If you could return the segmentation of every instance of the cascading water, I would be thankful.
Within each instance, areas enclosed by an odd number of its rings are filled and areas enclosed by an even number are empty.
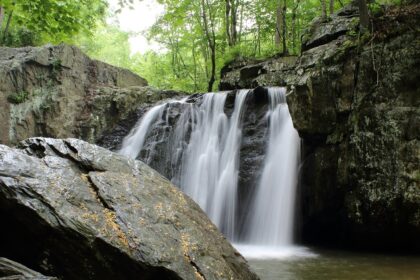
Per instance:
[[[256,191],[255,199],[251,208],[251,217],[248,225],[249,243],[273,246],[286,246],[292,244],[293,240],[293,227],[295,196],[295,192],[297,181],[297,173],[299,154],[299,137],[293,125],[288,109],[285,98],[285,88],[270,88],[268,92],[270,103],[270,108],[268,113],[269,125],[269,140],[261,178]]]
[[[167,104],[162,104],[154,107],[149,110],[140,121],[138,121],[135,127],[131,131],[129,135],[124,138],[122,145],[122,147],[119,152],[121,154],[129,157],[136,158],[140,152],[143,146],[146,139],[147,134],[153,122],[154,122],[160,117],[161,117],[164,110]]]
[[[269,123],[267,144],[264,163],[261,167],[261,175],[251,202],[246,206],[250,209],[244,232],[240,235],[246,237],[239,240],[237,207],[238,203],[238,192],[239,154],[242,136],[242,122],[249,90],[241,90],[236,93],[233,111],[229,118],[225,111],[228,92],[205,94],[199,104],[180,102],[185,105],[170,135],[165,135],[167,144],[164,154],[173,169],[170,179],[198,203],[210,218],[231,241],[243,243],[237,246],[241,252],[253,256],[277,256],[279,249],[292,245],[295,192],[299,153],[299,137],[293,126],[285,99],[285,88],[268,88],[269,106],[266,119]],[[163,120],[165,110],[170,110],[166,103],[155,107],[148,111],[124,140],[120,153],[135,158],[139,155],[143,148],[154,123],[170,120]],[[260,253],[261,247],[265,252],[268,247],[274,254]],[[152,160],[146,157],[146,162]]]
[[[197,202],[224,234],[231,239],[235,239],[235,224],[237,197],[237,188],[239,161],[239,149],[241,137],[241,118],[243,111],[243,105],[249,90],[241,90],[237,95],[232,116],[229,120],[224,112],[226,94],[209,94],[204,96],[204,100],[196,115],[196,121],[193,125],[191,138],[186,152],[181,174],[180,187]]]
[[[294,210],[300,149],[300,139],[293,125],[286,101],[285,88],[268,88],[269,100],[269,110],[267,114],[269,125],[268,135],[269,139],[260,180],[253,197],[246,226],[246,239],[244,244],[237,245],[240,251],[249,257],[279,257],[292,254],[305,254],[305,249],[293,247],[293,238]]]

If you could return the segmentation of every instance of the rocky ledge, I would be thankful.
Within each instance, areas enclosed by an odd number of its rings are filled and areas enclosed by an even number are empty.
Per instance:
[[[301,171],[300,198],[301,230],[304,242],[328,245],[334,244],[353,247],[410,250],[420,251],[420,156],[419,152],[420,128],[420,45],[418,29],[412,27],[420,25],[420,4],[413,4],[388,10],[372,19],[372,33],[363,33],[359,31],[358,9],[351,5],[337,12],[328,21],[316,20],[303,38],[302,53],[299,57],[277,57],[264,61],[236,62],[223,68],[221,84],[222,89],[245,88],[260,86],[286,86],[288,90],[288,102],[294,125],[303,140],[303,159]]]
[[[14,144],[29,137],[40,136],[59,138],[75,137],[94,143],[109,130],[113,130],[119,121],[126,118],[137,111],[139,107],[178,95],[176,92],[155,90],[147,86],[146,80],[128,70],[113,66],[91,59],[76,47],[62,44],[58,46],[49,45],[41,47],[9,48],[0,47],[0,130],[0,144]]]
[[[21,142],[15,149],[0,144],[0,215],[3,225],[0,235],[0,256],[9,258],[42,273],[64,279],[254,279],[258,279],[249,269],[245,260],[226,240],[195,203],[155,171],[140,161],[131,160],[102,148],[76,139],[59,140],[48,138],[32,138]]]
[[[26,267],[18,263],[5,258],[0,258],[0,279],[5,280],[58,280],[54,277],[49,277],[45,276]]]

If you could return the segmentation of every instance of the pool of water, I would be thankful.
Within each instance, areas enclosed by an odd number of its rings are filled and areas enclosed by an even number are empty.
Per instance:
[[[239,248],[247,258],[253,270],[260,276],[262,280],[366,280],[420,280],[420,256],[403,256],[337,251],[331,251],[298,247],[289,250],[289,254],[279,254],[274,257],[266,256],[264,259],[264,254],[256,253],[255,250],[247,248]]]

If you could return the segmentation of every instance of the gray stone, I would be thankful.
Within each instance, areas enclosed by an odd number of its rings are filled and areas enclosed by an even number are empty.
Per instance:
[[[229,243],[194,202],[155,171],[140,161],[131,160],[100,147],[75,139],[31,138],[20,143],[18,149],[0,145],[0,217],[5,225],[0,232],[0,255],[15,259],[44,273],[67,279],[258,279],[250,270],[245,260]]]
[[[0,144],[15,144],[21,140],[36,136],[45,136],[59,138],[75,137],[91,142],[95,142],[117,126],[118,122],[137,111],[139,107],[178,95],[178,93],[171,91],[160,91],[147,87],[147,81],[128,70],[112,66],[102,62],[90,59],[76,47],[62,44],[58,46],[52,46],[17,48],[0,48],[0,132]]]
[[[5,280],[56,280],[58,278],[45,276],[22,265],[18,263],[8,259],[0,257],[0,279]]]

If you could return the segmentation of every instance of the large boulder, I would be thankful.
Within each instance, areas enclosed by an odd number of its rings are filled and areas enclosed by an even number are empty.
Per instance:
[[[155,171],[140,161],[131,160],[100,147],[75,139],[60,140],[49,138],[32,138],[22,142],[15,149],[0,144],[0,217],[4,226],[0,232],[0,255],[14,260],[43,273],[65,279],[257,279],[242,256],[233,248],[195,203]]]
[[[80,138],[93,143],[103,136],[105,132],[113,129],[121,119],[126,118],[141,106],[149,103],[153,103],[166,98],[170,98],[178,94],[171,91],[160,91],[147,87],[147,81],[128,70],[112,66],[102,62],[91,59],[76,47],[62,44],[58,46],[49,45],[41,47],[9,48],[4,47],[0,48],[0,132],[0,144],[14,144],[24,139],[35,136],[45,136],[57,138],[65,138],[69,137]]]
[[[264,61],[235,64],[222,74],[221,89],[261,86],[286,86],[288,90],[288,102],[294,125],[303,140],[303,158],[301,172],[300,197],[301,231],[305,242],[337,245],[415,250],[420,251],[420,156],[418,151],[420,136],[419,132],[420,100],[420,54],[418,30],[411,28],[420,24],[420,4],[389,9],[383,14],[373,19],[373,33],[359,33],[358,7],[349,6],[332,15],[330,21],[316,20],[303,37],[302,54],[286,67],[290,57],[277,57]],[[261,69],[252,73],[247,70],[256,68]],[[251,73],[245,79],[240,73]]]

